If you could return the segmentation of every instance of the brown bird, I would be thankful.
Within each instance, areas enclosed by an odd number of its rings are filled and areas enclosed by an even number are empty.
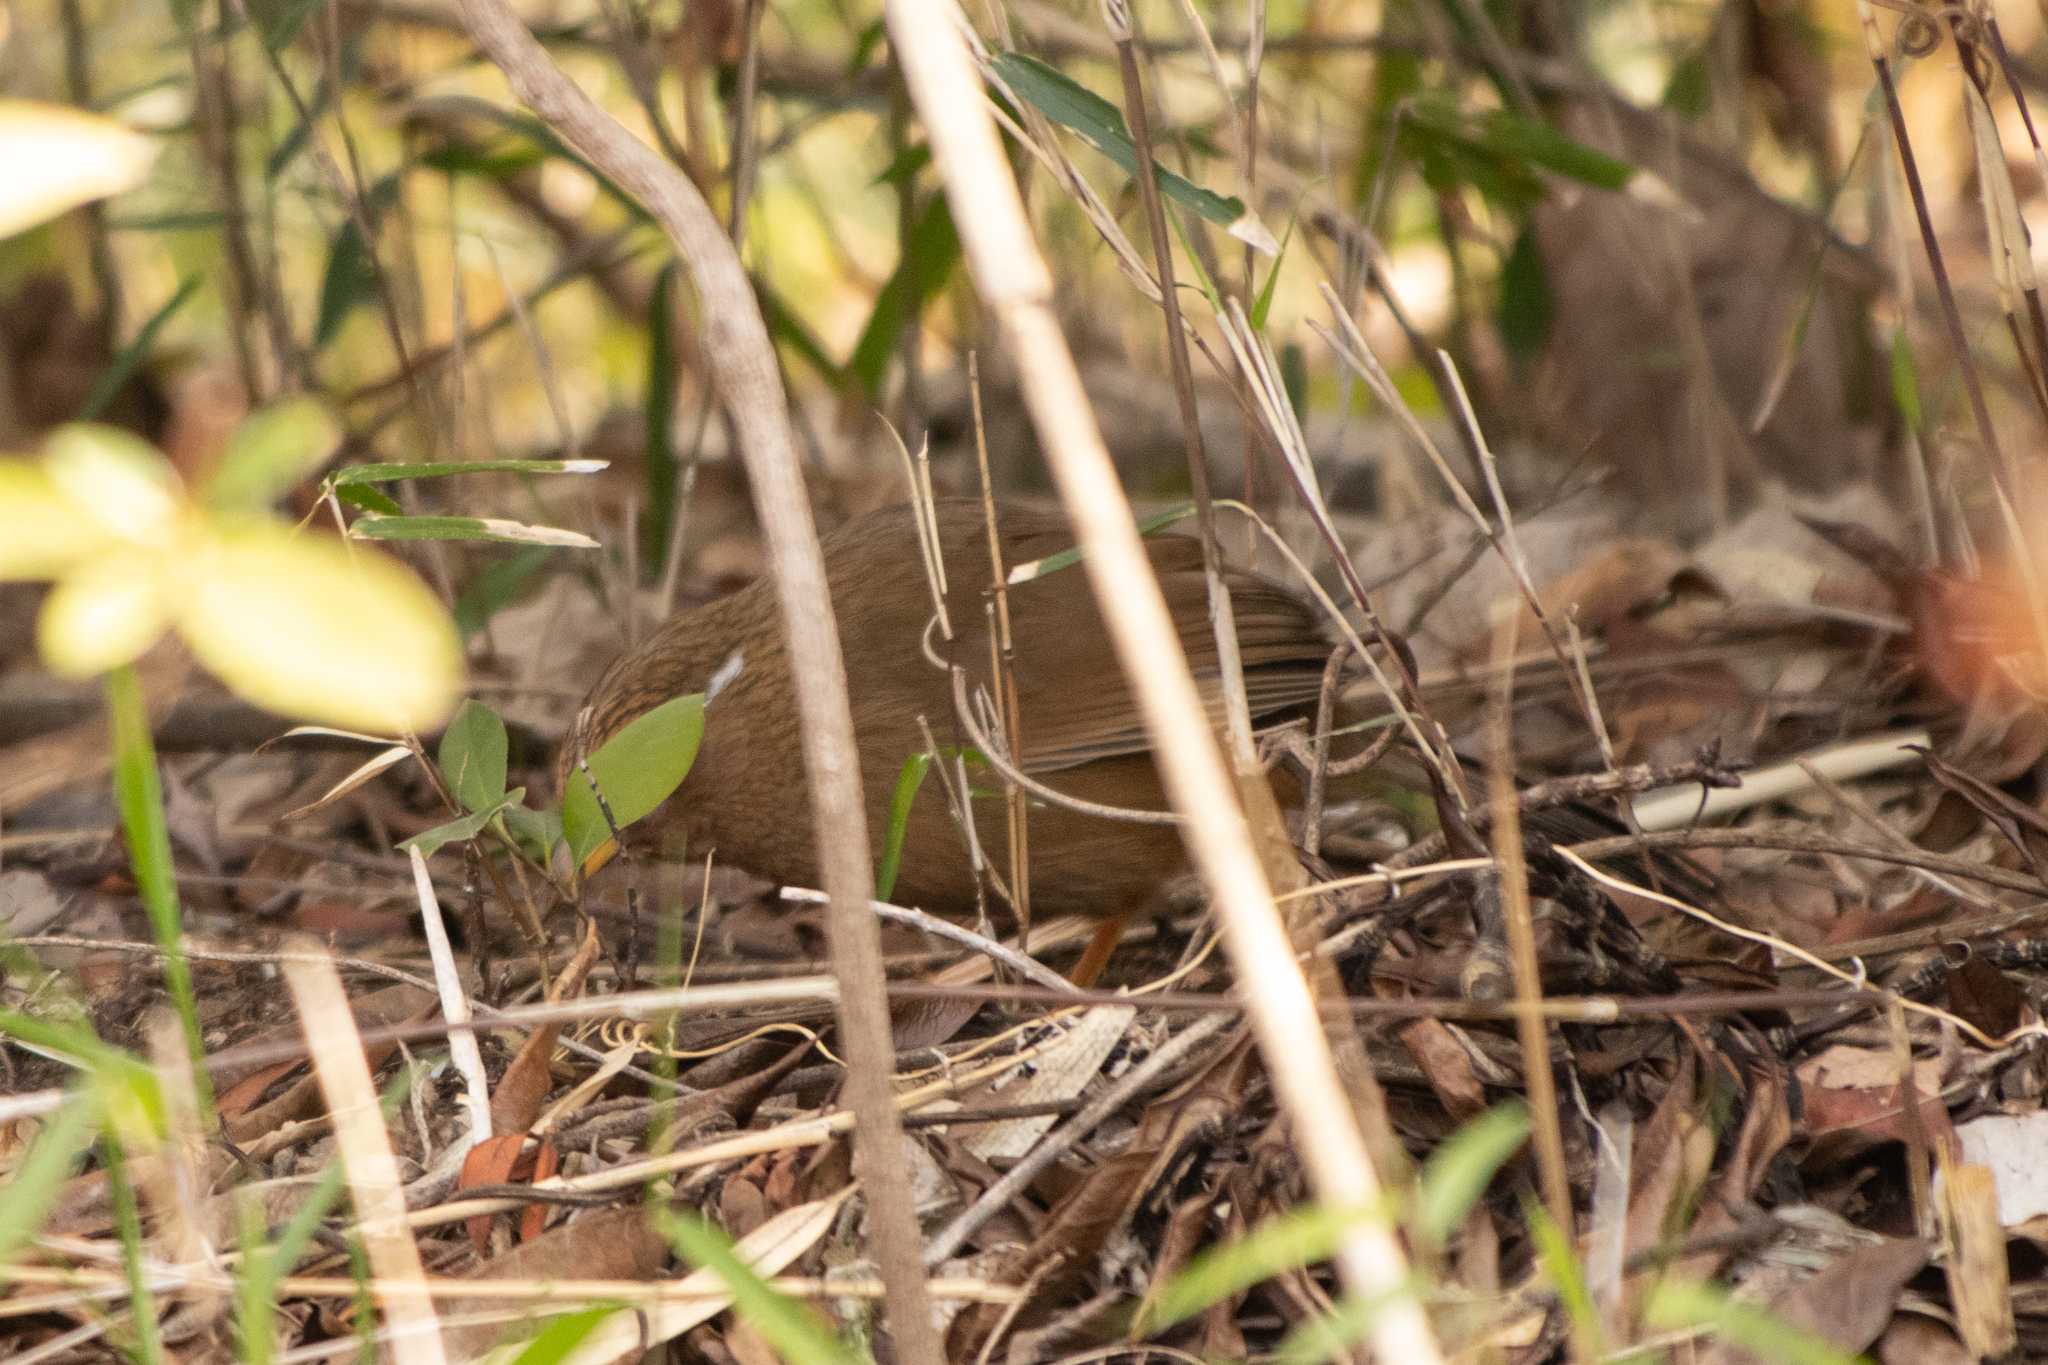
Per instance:
[[[689,847],[785,884],[817,885],[818,873],[795,711],[795,691],[772,587],[764,581],[666,621],[647,641],[612,664],[591,690],[579,723],[586,752],[670,697],[711,689],[700,750],[686,781],[652,821],[664,835],[683,834]],[[868,821],[879,842],[904,762],[926,750],[920,716],[941,745],[972,743],[957,724],[951,675],[928,658],[925,643],[934,608],[910,507],[897,505],[858,518],[823,539],[824,561],[846,663]],[[1028,776],[1087,802],[1157,811],[1168,807],[1141,722],[1082,569],[1076,565],[1008,589],[1022,743],[1015,757]],[[1109,820],[1034,800],[1028,823],[1032,912],[1122,916],[1144,905],[1188,865],[1177,828]],[[1331,649],[1316,613],[1289,590],[1256,574],[1228,572],[1251,710],[1257,718],[1313,702]],[[937,537],[946,575],[952,643],[931,632],[931,650],[966,670],[969,689],[995,694],[984,597],[992,576],[982,504],[970,499],[941,499],[936,506]],[[978,888],[965,842],[937,781],[929,781],[912,805],[893,899],[939,913],[972,913]],[[1198,541],[1170,532],[1149,538],[1148,553],[1204,698],[1220,714],[1218,667]],[[1004,570],[1072,548],[1073,534],[1058,514],[1006,505],[997,512]],[[973,807],[980,846],[998,873],[1007,868],[1006,808],[997,776],[975,770]]]

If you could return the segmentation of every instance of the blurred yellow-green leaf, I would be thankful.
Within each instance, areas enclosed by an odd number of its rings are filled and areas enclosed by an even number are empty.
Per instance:
[[[11,236],[77,206],[132,188],[145,178],[157,154],[157,143],[110,119],[66,106],[23,100],[0,100],[0,164],[8,168],[0,187],[0,237]]]
[[[166,547],[176,533],[183,493],[174,470],[161,453],[137,436],[114,427],[91,424],[73,424],[59,428],[47,439],[44,466],[51,480],[110,535],[140,545]]]
[[[59,580],[43,607],[38,623],[38,646],[50,669],[72,677],[91,677],[134,660],[162,635],[170,620],[161,565],[136,550],[118,550],[99,557]]]
[[[327,405],[309,397],[294,397],[270,405],[249,416],[234,433],[204,490],[207,501],[217,509],[238,511],[259,511],[328,462],[342,438],[341,428]]]
[[[453,710],[462,678],[462,656],[453,625],[441,604],[411,570],[379,552],[260,523],[211,537],[195,555],[178,606],[178,627],[200,660],[240,695],[277,712],[353,728],[386,732],[435,726]]]
[[[105,546],[108,541],[107,529],[55,481],[43,466],[23,460],[0,460],[0,581],[51,579]]]

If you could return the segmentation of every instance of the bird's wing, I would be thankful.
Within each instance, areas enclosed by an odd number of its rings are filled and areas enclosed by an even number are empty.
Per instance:
[[[1010,601],[1022,735],[1020,762],[1027,772],[1051,772],[1099,759],[1147,751],[1151,746],[1132,694],[1119,675],[1115,683],[1086,682],[1104,676],[1103,663],[1116,657],[1091,594],[1076,595],[1073,583],[1056,584],[1058,575],[1083,572],[1077,567],[1013,588]],[[1315,701],[1330,648],[1314,609],[1283,587],[1258,575],[1233,570],[1228,575],[1250,710],[1256,719]],[[1198,545],[1186,536],[1164,535],[1148,539],[1147,548],[1212,723],[1222,719],[1220,675]],[[975,670],[985,680],[985,663]]]

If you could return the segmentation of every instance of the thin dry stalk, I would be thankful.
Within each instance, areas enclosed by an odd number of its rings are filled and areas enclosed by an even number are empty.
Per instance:
[[[1543,994],[1531,915],[1518,800],[1513,779],[1515,768],[1512,740],[1512,672],[1506,665],[1516,650],[1516,612],[1505,602],[1493,635],[1494,658],[1500,677],[1489,722],[1489,802],[1493,810],[1492,839],[1517,1010],[1516,1022],[1543,1201],[1554,1225],[1568,1241],[1575,1237],[1574,1215],[1559,1119],[1558,1100],[1549,1047],[1548,1024],[1541,1012]],[[1581,1359],[1589,1356],[1591,1343],[1577,1341],[1574,1346]]]
[[[331,962],[318,960],[318,944],[307,938],[282,968],[302,1021],[315,1072],[333,1124],[366,1253],[382,1287],[376,1297],[393,1332],[390,1349],[399,1365],[444,1365],[444,1354],[436,1312],[424,1281],[424,1268],[410,1230],[397,1160],[391,1148],[379,1101],[341,980]]]
[[[1024,740],[1014,665],[1014,647],[1007,589],[1007,570],[1003,562],[994,503],[994,487],[989,464],[977,354],[971,351],[968,357],[968,381],[984,515],[991,565],[990,614],[991,675],[1001,689],[1002,737],[1011,752],[1022,753]],[[1029,954],[1031,921],[1028,830],[1028,806],[1023,789],[1013,783],[1005,783],[1005,795],[1012,907],[1019,924],[1019,951]]]
[[[874,1253],[891,1290],[887,1316],[900,1356],[913,1365],[938,1365],[943,1356],[919,1266],[920,1241],[904,1143],[886,1060],[893,1055],[878,925],[858,907],[871,888],[872,863],[843,659],[775,355],[749,278],[721,226],[689,178],[632,136],[561,71],[504,0],[462,0],[464,23],[478,45],[506,74],[517,96],[644,206],[668,234],[690,275],[702,312],[705,362],[738,438],[769,554],[793,673],[806,681],[797,694],[798,717],[823,882],[833,901],[828,935],[834,972],[845,987],[839,1003],[842,1043],[851,1059],[847,1090],[860,1122],[855,1144],[856,1169],[867,1194]]]
[[[1318,1013],[1272,897],[1142,544],[1050,303],[1053,285],[1032,235],[952,5],[936,0],[889,0],[884,12],[907,84],[923,116],[976,284],[1012,341],[1030,410],[1085,557],[1083,564],[1141,710],[1171,800],[1190,821],[1190,850],[1208,885],[1238,979],[1259,984],[1250,1013],[1282,1106],[1292,1119],[1313,1187],[1330,1208],[1353,1209],[1377,1205],[1381,1189],[1337,1074]],[[1349,1231],[1336,1259],[1354,1294],[1383,1301],[1370,1335],[1385,1359],[1424,1365],[1441,1359],[1428,1319],[1408,1290],[1406,1257],[1387,1226],[1362,1219]]]
[[[1104,0],[1103,13],[1117,48],[1128,123],[1142,172],[1135,178],[1146,217],[1157,271],[1158,296],[1165,322],[1167,349],[1180,420],[1206,580],[1212,630],[1215,638],[1228,753],[1238,772],[1253,772],[1257,764],[1231,597],[1223,575],[1207,461],[1173,263],[1172,243],[1156,178],[1149,170],[1155,163],[1149,109],[1135,50],[1136,20],[1124,0]]]

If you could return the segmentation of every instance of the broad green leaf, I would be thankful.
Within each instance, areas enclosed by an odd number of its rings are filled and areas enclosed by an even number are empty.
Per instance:
[[[508,736],[503,722],[494,711],[473,699],[464,700],[442,736],[436,759],[444,780],[467,811],[478,812],[496,807],[504,798],[508,756]]]
[[[597,548],[599,543],[586,535],[560,528],[535,526],[503,519],[454,516],[398,516],[367,514],[351,525],[350,534],[356,539],[398,541],[445,540]]]
[[[331,410],[317,399],[299,396],[268,405],[245,419],[231,436],[226,449],[203,491],[208,501],[216,508],[233,511],[259,511],[323,466],[333,455],[344,433]]]
[[[352,485],[481,473],[574,474],[602,472],[610,462],[598,460],[544,460],[489,459],[485,460],[408,463],[368,463],[345,466],[334,471],[328,481],[338,488]]]
[[[514,803],[503,810],[507,831],[517,845],[537,862],[546,863],[562,838],[561,820],[559,814],[551,810],[536,811]]]
[[[703,730],[705,704],[703,694],[691,694],[671,699],[638,717],[604,743],[588,760],[589,771],[603,791],[604,801],[621,831],[654,810],[680,786],[694,761]],[[566,780],[562,809],[563,834],[577,867],[612,836],[589,779],[580,769],[572,769]]]
[[[0,184],[0,237],[9,237],[83,204],[133,188],[147,176],[158,152],[157,142],[110,119],[67,106],[24,100],[0,100],[0,164],[8,169]]]
[[[845,368],[848,374],[860,382],[870,399],[878,399],[884,377],[906,326],[919,315],[927,302],[944,286],[960,256],[960,245],[944,194],[932,194],[913,227],[896,269],[877,295],[870,317]]]
[[[133,661],[160,638],[171,621],[173,607],[154,555],[123,549],[104,554],[60,579],[46,600],[38,618],[38,647],[43,661],[55,674],[86,679]]]
[[[910,755],[903,764],[893,791],[884,848],[876,876],[875,899],[886,901],[890,899],[900,866],[909,816],[916,797],[929,772],[932,758],[927,752]]]
[[[178,627],[198,658],[238,694],[275,712],[350,728],[390,732],[434,727],[454,708],[464,669],[460,646],[446,611],[413,571],[382,553],[268,524],[219,535],[195,554],[178,608]]]
[[[804,1305],[778,1292],[739,1256],[732,1241],[722,1231],[692,1214],[664,1212],[660,1216],[662,1230],[680,1258],[714,1272],[731,1293],[735,1314],[757,1332],[780,1358],[791,1365],[857,1365],[860,1357],[824,1330],[819,1321]]]
[[[1461,1126],[1430,1155],[1419,1180],[1414,1217],[1415,1232],[1434,1245],[1442,1245],[1483,1193],[1501,1166],[1525,1141],[1530,1127],[1526,1107],[1517,1101],[1499,1105]]]
[[[495,817],[506,811],[523,798],[525,789],[518,788],[501,796],[494,802],[472,813],[432,828],[403,841],[397,846],[401,849],[418,849],[423,857],[430,857],[448,844],[472,839],[489,825]]]
[[[1045,62],[1016,52],[997,53],[991,65],[1004,84],[1054,122],[1071,129],[1130,175],[1138,174],[1137,152],[1119,109]],[[1277,241],[1239,199],[1217,195],[1154,163],[1152,169],[1161,193],[1264,254],[1276,254]]]
[[[41,464],[19,459],[0,459],[0,582],[49,579],[109,546],[108,528],[57,483]]]
[[[73,424],[58,428],[47,440],[44,466],[52,480],[76,503],[85,508],[113,536],[140,546],[168,547],[178,530],[183,510],[183,493],[172,467],[160,452],[136,435],[118,428],[94,424]]]
[[[98,379],[79,410],[78,420],[90,422],[98,418],[113,401],[135,371],[152,352],[158,335],[162,329],[195,293],[203,277],[195,272],[184,277],[170,298],[145,321],[134,337],[113,359]]]

